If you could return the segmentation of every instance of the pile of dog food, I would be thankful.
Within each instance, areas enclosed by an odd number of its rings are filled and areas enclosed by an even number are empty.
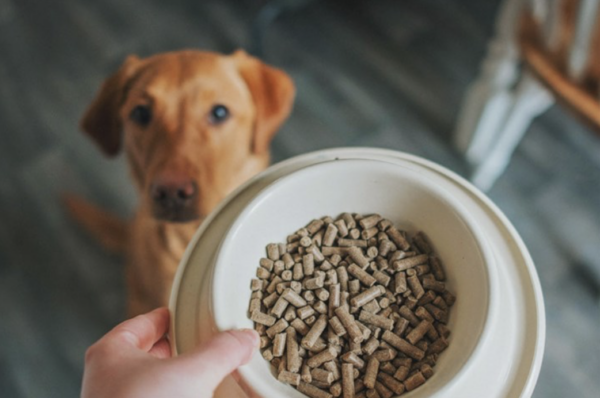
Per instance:
[[[261,337],[262,356],[269,361],[278,380],[293,386],[299,391],[313,398],[340,397],[375,397],[390,398],[418,388],[431,377],[439,354],[447,348],[450,331],[446,326],[455,296],[446,289],[442,264],[423,232],[411,236],[398,229],[388,220],[376,214],[364,216],[357,214],[343,213],[337,218],[325,217],[314,220],[288,237],[286,243],[269,243],[252,282],[249,315]]]

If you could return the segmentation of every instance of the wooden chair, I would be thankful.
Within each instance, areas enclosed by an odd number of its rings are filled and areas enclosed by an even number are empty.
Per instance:
[[[489,189],[506,168],[515,149],[533,119],[551,106],[555,101],[567,107],[600,134],[600,0],[505,0],[498,18],[496,35],[492,41],[479,78],[470,88],[463,104],[454,137],[456,146],[464,155],[472,167],[471,180],[483,190]]]

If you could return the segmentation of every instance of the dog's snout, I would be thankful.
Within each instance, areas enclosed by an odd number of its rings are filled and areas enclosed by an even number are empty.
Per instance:
[[[157,218],[172,221],[179,222],[188,221],[197,217],[197,209],[196,198],[198,194],[198,189],[197,185],[193,180],[185,178],[170,176],[163,176],[155,180],[150,187],[150,193],[153,204],[153,212]]]
[[[167,206],[177,205],[186,201],[194,197],[196,193],[196,188],[194,182],[189,181],[181,185],[175,184],[153,184],[151,191],[153,199],[160,204]]]

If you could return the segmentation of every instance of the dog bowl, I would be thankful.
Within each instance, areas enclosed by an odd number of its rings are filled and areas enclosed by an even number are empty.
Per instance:
[[[253,327],[246,314],[250,297],[249,281],[255,277],[258,260],[265,255],[266,244],[273,242],[284,242],[287,235],[304,226],[311,220],[326,215],[336,216],[345,211],[364,214],[377,213],[392,221],[399,228],[414,232],[421,230],[426,233],[445,266],[448,288],[459,297],[452,309],[449,327],[452,331],[451,345],[441,356],[434,375],[426,384],[410,395],[429,396],[441,390],[454,379],[468,361],[484,333],[488,318],[494,316],[493,308],[498,293],[494,283],[495,263],[486,240],[464,208],[431,180],[405,168],[385,162],[368,160],[338,160],[315,165],[291,174],[267,188],[251,202],[233,224],[218,252],[212,286],[212,299],[215,323],[219,330]],[[270,372],[268,364],[260,355],[255,355],[249,365],[239,371],[248,384],[258,395],[265,397],[287,396],[300,398],[304,395],[277,381]]]
[[[252,326],[246,315],[250,292],[249,286],[266,243],[285,240],[285,236],[314,218],[327,214],[334,216],[342,211],[377,212],[389,218],[400,227],[411,231],[424,230],[445,264],[449,289],[459,296],[453,308],[449,326],[452,331],[450,347],[441,355],[433,377],[424,385],[404,397],[430,396],[443,397],[464,396],[513,397],[530,395],[539,372],[544,336],[543,304],[538,280],[527,252],[507,220],[477,191],[444,169],[419,158],[391,151],[361,148],[331,150],[302,156],[274,166],[236,191],[205,221],[190,244],[175,279],[171,302],[172,317],[171,339],[175,353],[185,352],[204,341],[219,330]],[[242,382],[262,397],[303,396],[295,390],[276,381],[269,372],[267,364],[258,353],[247,366],[240,368]],[[231,379],[224,382],[216,397],[247,396]],[[474,249],[460,252],[461,247]],[[495,263],[503,265],[496,270]]]

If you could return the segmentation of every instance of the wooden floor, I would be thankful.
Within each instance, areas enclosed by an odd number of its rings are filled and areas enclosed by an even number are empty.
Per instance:
[[[123,317],[122,261],[103,252],[65,216],[59,202],[61,192],[75,191],[122,215],[130,214],[136,200],[122,159],[106,160],[78,130],[78,119],[103,78],[116,68],[128,53],[146,54],[188,47],[227,52],[250,45],[250,24],[260,3],[249,0],[176,0],[100,0],[0,0],[0,275],[0,397],[78,397],[84,349]],[[412,0],[334,0],[318,2],[285,14],[268,29],[264,58],[290,72],[299,88],[294,114],[273,143],[275,161],[323,147],[360,145],[393,148],[426,157],[465,175],[468,169],[449,144],[460,102],[468,83],[474,79],[490,35],[499,0]],[[524,238],[537,265],[545,294],[548,322],[546,354],[535,397],[597,397],[600,390],[600,323],[597,282],[600,274],[600,141],[556,107],[534,122],[508,168],[489,195],[504,210]]]

